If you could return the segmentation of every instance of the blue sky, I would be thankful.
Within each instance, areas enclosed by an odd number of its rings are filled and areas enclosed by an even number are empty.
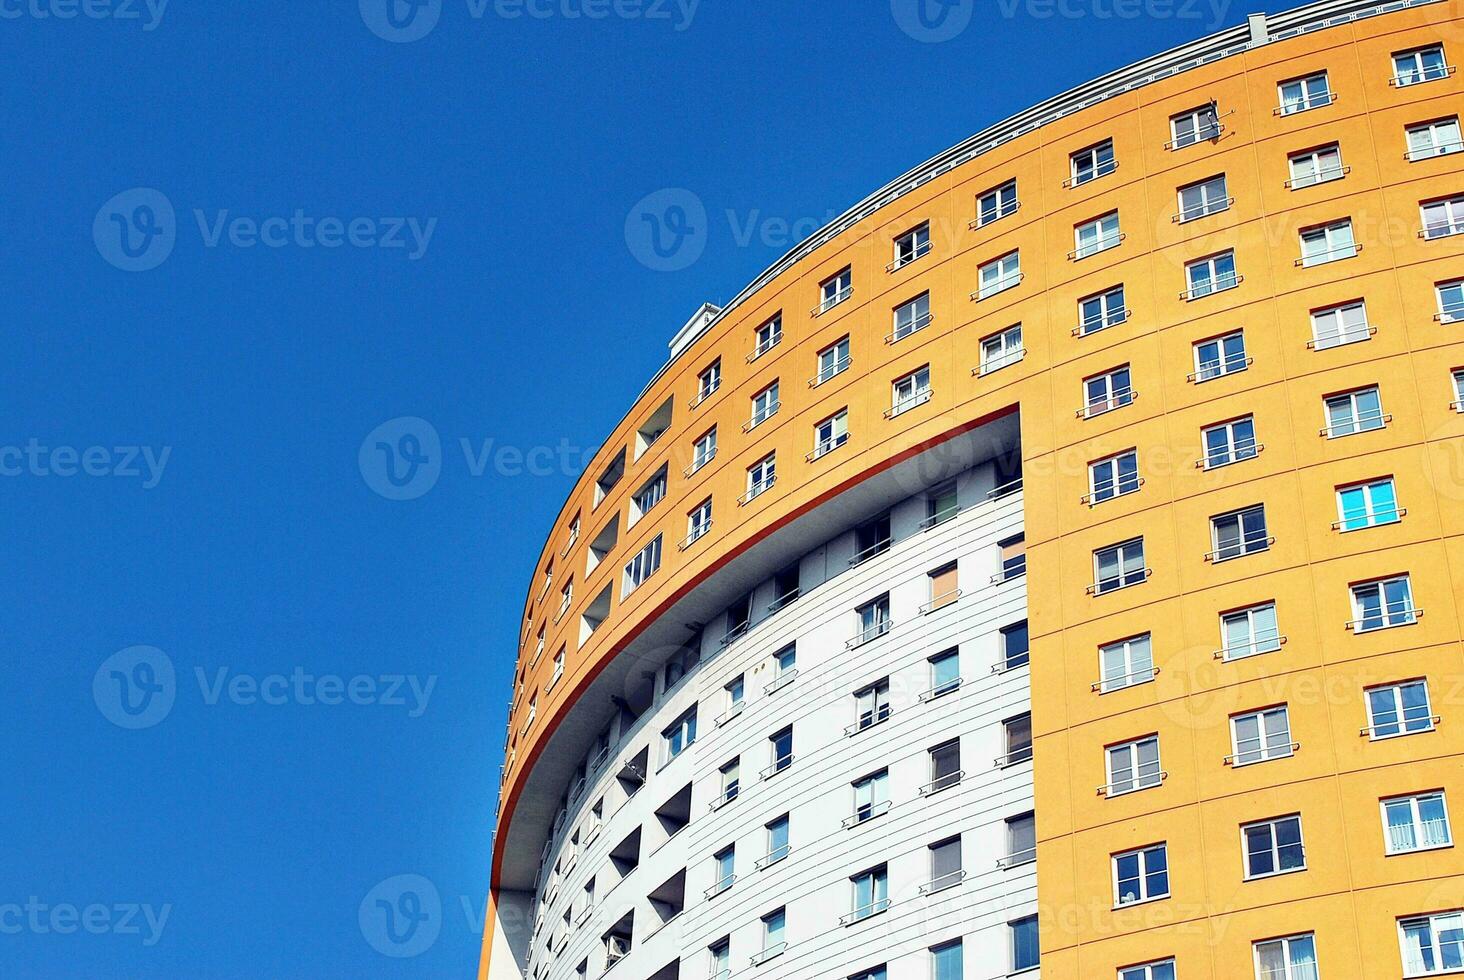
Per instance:
[[[427,0],[388,19],[377,1],[211,3],[192,0],[0,0],[3,299],[10,350],[0,386],[0,499],[8,550],[0,730],[9,746],[0,816],[0,971],[8,977],[466,977],[475,967],[518,613],[541,543],[582,463],[664,359],[666,341],[704,300],[724,301],[792,244],[789,228],[817,224],[907,168],[1025,105],[1143,55],[1243,19],[1244,11],[1170,0],[1001,0],[914,12],[914,1]],[[640,216],[656,211],[680,248],[658,253]],[[388,933],[377,899],[398,917]]]

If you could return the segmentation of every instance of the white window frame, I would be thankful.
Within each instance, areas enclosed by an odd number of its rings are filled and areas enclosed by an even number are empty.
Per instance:
[[[1013,179],[980,194],[977,199],[976,216],[973,226],[978,228],[1010,215],[1018,209],[1020,204],[1017,191],[1017,181]],[[987,203],[989,198],[991,203],[989,209]]]
[[[1100,678],[1097,688],[1103,694],[1114,692],[1153,681],[1158,673],[1154,665],[1151,633],[1146,632],[1138,635],[1100,645],[1098,649]]]
[[[889,270],[893,271],[901,268],[928,254],[931,249],[930,222],[926,221],[910,229],[894,239],[894,257]]]
[[[1440,789],[1398,796],[1386,797],[1379,800],[1379,808],[1386,855],[1391,856],[1453,847],[1452,828],[1449,817],[1446,790]],[[1435,843],[1425,843],[1424,824],[1428,822],[1422,817],[1423,802],[1437,800],[1443,812],[1442,823],[1443,840]],[[1406,806],[1409,816],[1409,831],[1415,846],[1407,847],[1399,846],[1392,832],[1392,824],[1389,819],[1390,810]]]
[[[933,391],[930,384],[930,367],[926,365],[892,382],[892,402],[888,417],[895,417],[930,400]]]
[[[1460,974],[1460,967],[1446,966],[1442,959],[1443,945],[1439,937],[1445,929],[1456,934],[1464,927],[1464,907],[1421,915],[1401,917],[1397,920],[1404,977],[1409,978]],[[1426,928],[1429,956],[1439,968],[1430,970],[1415,957],[1411,957],[1408,936],[1408,930],[1421,924]],[[1454,947],[1452,959],[1464,960],[1464,949],[1456,948],[1462,945],[1460,940],[1456,939],[1447,945]],[[1447,926],[1439,925],[1447,920]]]
[[[1420,202],[1421,237],[1427,240],[1431,240],[1464,233],[1464,195],[1455,195],[1449,197]],[[1436,220],[1431,223],[1429,219],[1430,208],[1440,210],[1442,220]]]
[[[824,313],[848,299],[852,294],[852,266],[847,266],[820,284],[820,295],[821,299],[819,313]]]
[[[1142,537],[1138,537],[1097,549],[1093,553],[1094,583],[1094,594],[1105,594],[1127,587],[1140,584],[1147,579],[1147,568]],[[1102,556],[1112,552],[1116,560],[1118,574],[1105,580],[1101,578]],[[1141,561],[1140,567],[1137,571],[1129,572],[1124,571],[1135,548]],[[1107,582],[1117,583],[1112,585]]]
[[[1450,407],[1457,412],[1464,413],[1464,368],[1453,370],[1451,376],[1453,381],[1455,400]]]
[[[1436,729],[1431,698],[1426,677],[1367,686],[1363,691],[1363,699],[1367,714],[1368,726],[1366,732],[1370,741],[1383,741],[1431,732]],[[1374,694],[1386,694],[1391,702],[1388,709],[1394,716],[1393,722],[1381,723],[1374,702]],[[1423,693],[1422,716],[1415,708],[1411,709],[1404,704],[1404,688],[1421,688]],[[1380,732],[1385,725],[1397,727],[1396,731]]]
[[[1412,162],[1448,155],[1464,150],[1464,144],[1461,140],[1460,118],[1456,115],[1411,125],[1406,128],[1407,159]],[[1428,142],[1424,144],[1418,140],[1418,136],[1427,136]]]
[[[1350,169],[1343,164],[1339,143],[1333,143],[1288,155],[1289,178],[1288,189],[1296,190],[1344,178]],[[1336,158],[1331,163],[1328,158]]]
[[[1290,728],[1289,705],[1284,704],[1238,713],[1229,717],[1232,751],[1230,762],[1231,768],[1240,768],[1291,757],[1295,754],[1295,745]],[[1253,722],[1257,728],[1254,737],[1255,747],[1242,749],[1242,725]],[[1284,735],[1284,743],[1276,743],[1276,737]],[[1247,744],[1252,739],[1246,736]]]
[[[848,439],[848,409],[841,409],[833,415],[815,424],[814,429],[814,448],[810,458],[817,459],[845,444]]]
[[[1375,386],[1362,388],[1327,396],[1323,400],[1325,426],[1323,431],[1328,439],[1355,435],[1384,428],[1389,420],[1382,408],[1379,388]],[[1364,414],[1359,407],[1359,399],[1370,393],[1376,396],[1377,406],[1376,412]],[[1334,422],[1334,407],[1340,408],[1345,400],[1347,415],[1344,421]]]
[[[1100,374],[1094,375],[1083,379],[1084,407],[1084,418],[1093,418],[1132,404],[1136,393],[1133,388],[1131,364],[1123,364]],[[1101,383],[1103,397],[1094,398],[1092,385]],[[1126,381],[1120,385],[1120,376],[1126,376]]]
[[[1077,187],[1114,172],[1118,164],[1113,140],[1109,138],[1084,148],[1070,154],[1070,170],[1069,187]],[[1107,153],[1107,160],[1103,159],[1105,149]]]
[[[1248,415],[1203,427],[1200,431],[1203,469],[1208,471],[1254,458],[1259,454],[1261,446],[1257,438],[1254,415]],[[1212,452],[1211,433],[1224,433],[1224,452]],[[1250,436],[1248,440],[1240,437],[1239,428],[1248,423],[1250,427]]]
[[[1366,633],[1413,624],[1417,622],[1421,611],[1415,606],[1410,575],[1404,574],[1352,584],[1349,588],[1354,615],[1353,632]],[[1364,627],[1365,616],[1360,593],[1375,589],[1378,593],[1380,625]],[[1387,599],[1387,586],[1402,582],[1405,590],[1400,610],[1390,610],[1389,606],[1396,604]]]
[[[848,368],[851,364],[850,349],[850,339],[847,335],[820,351],[817,356],[818,370],[814,383],[815,387],[829,381]]]
[[[1299,812],[1245,823],[1240,826],[1241,852],[1244,873],[1243,877],[1245,881],[1260,880],[1308,870],[1304,831]],[[1288,868],[1281,868],[1281,858],[1277,830],[1279,824],[1292,821],[1296,823],[1298,842],[1301,852],[1301,864]],[[1249,847],[1247,831],[1263,827],[1268,829],[1270,841],[1268,851],[1272,859],[1273,870],[1256,872],[1251,865],[1252,852]]]
[[[696,542],[709,531],[712,525],[712,498],[709,497],[688,513],[688,522],[687,545]]]
[[[1017,323],[999,332],[982,339],[981,346],[979,374],[985,375],[1021,361],[1025,355],[1022,336],[1022,323]]]
[[[892,332],[888,340],[893,343],[903,339],[929,326],[933,319],[930,307],[931,299],[930,293],[925,291],[893,308]]]
[[[1365,300],[1360,299],[1315,310],[1310,313],[1312,333],[1312,350],[1320,351],[1369,340],[1373,332],[1368,319]]]
[[[1250,363],[1243,330],[1237,330],[1226,334],[1197,341],[1192,346],[1195,371],[1192,377],[1197,384],[1220,378],[1230,374],[1246,370]],[[1213,362],[1206,361],[1202,355],[1207,347],[1212,346],[1220,359]],[[1239,354],[1226,353],[1230,341],[1239,341]]]
[[[693,444],[693,461],[688,475],[696,472],[715,458],[717,451],[717,427],[713,426],[699,437]]]
[[[1020,284],[1022,279],[1019,250],[1014,250],[979,266],[978,272],[978,287],[977,298],[983,300]]]
[[[1302,267],[1309,268],[1355,257],[1361,250],[1355,239],[1351,219],[1349,217],[1321,225],[1301,229],[1298,233],[1301,255],[1298,261]],[[1323,246],[1320,250],[1313,248],[1318,242]]]
[[[1158,960],[1121,967],[1117,970],[1117,980],[1160,980],[1160,976],[1155,971],[1160,968],[1168,967],[1167,977],[1171,980],[1176,976],[1175,969],[1175,962],[1172,957]]]
[[[748,470],[749,477],[748,484],[749,499],[758,495],[772,486],[776,478],[776,454],[772,453],[765,457]]]
[[[1110,798],[1161,786],[1165,775],[1162,769],[1162,758],[1157,734],[1153,734],[1108,746],[1104,749],[1107,778],[1104,796]],[[1140,760],[1142,749],[1152,743],[1154,757],[1152,763],[1145,763]],[[1118,788],[1122,783],[1130,784],[1126,790]],[[1120,761],[1123,768],[1115,768]]]
[[[1213,564],[1263,552],[1269,549],[1273,540],[1270,534],[1264,504],[1256,504],[1215,515],[1210,518]],[[1235,525],[1237,537],[1231,550],[1222,553],[1222,524],[1232,521]],[[1246,531],[1248,520],[1258,514],[1260,521],[1260,535]]]
[[[1316,951],[1315,934],[1307,932],[1252,942],[1256,980],[1310,980],[1321,975],[1319,971],[1320,959]],[[1261,959],[1263,948],[1277,946],[1282,954],[1283,972],[1279,975],[1269,970],[1263,971]],[[1310,960],[1297,963],[1298,948],[1304,944],[1310,953]],[[1308,965],[1312,968],[1305,974],[1298,971],[1298,965]]]
[[[755,332],[755,344],[752,359],[756,359],[777,345],[781,340],[783,335],[782,324],[782,316],[780,312],[758,327]]]
[[[1076,336],[1085,336],[1124,322],[1129,318],[1124,284],[1120,284],[1100,292],[1082,297],[1077,301],[1078,309],[1078,326],[1075,332]],[[1085,313],[1085,307],[1090,304],[1097,304],[1097,313],[1090,315]]]
[[[1445,324],[1464,322],[1464,279],[1456,279],[1438,283],[1435,287],[1439,308],[1438,320]],[[1458,294],[1459,298],[1451,300],[1445,295],[1451,293]]]
[[[1335,99],[1330,87],[1328,71],[1323,71],[1282,81],[1277,85],[1278,97],[1278,109],[1276,115],[1289,116],[1313,109],[1330,105]]]
[[[777,413],[780,407],[779,381],[774,381],[768,386],[755,394],[751,399],[752,411],[749,419],[748,430],[755,428]]]
[[[1131,448],[1089,463],[1089,487],[1088,502],[1093,506],[1139,490],[1143,482],[1139,473],[1137,451]],[[1122,469],[1123,462],[1130,459],[1133,463],[1131,478],[1125,478]]]
[[[1446,78],[1453,74],[1454,68],[1447,63],[1443,45],[1439,43],[1431,44],[1392,53],[1393,74],[1389,84],[1400,88]],[[1428,63],[1435,60],[1428,55],[1437,55],[1436,63]]]
[[[698,376],[698,390],[697,403],[704,401],[717,391],[721,384],[721,363],[719,358],[706,367]]]
[[[1232,202],[1228,194],[1228,182],[1224,173],[1178,187],[1176,192],[1178,210],[1176,216],[1177,223],[1184,223],[1228,210]],[[1187,206],[1185,202],[1186,192],[1198,192],[1199,202]]]
[[[1336,487],[1335,494],[1338,516],[1337,529],[1343,533],[1400,522],[1404,512],[1398,505],[1395,479],[1389,476]],[[1344,507],[1344,494],[1361,490],[1365,510],[1354,516],[1361,519],[1361,523],[1355,523]],[[1376,498],[1382,487],[1387,487],[1392,501],[1391,505],[1381,504]]]
[[[662,741],[662,763],[667,763],[683,754],[697,741],[697,710],[693,706],[661,731]]]
[[[1187,301],[1191,301],[1238,287],[1242,278],[1238,273],[1233,249],[1186,262],[1184,267],[1186,287],[1184,297]],[[1222,275],[1220,268],[1222,261],[1229,259],[1230,271]],[[1194,272],[1203,269],[1205,273],[1204,279],[1196,280]]]
[[[1167,842],[1163,842],[1140,848],[1113,854],[1110,860],[1113,906],[1117,909],[1170,897],[1170,867],[1167,854]],[[1120,861],[1129,858],[1138,858],[1137,891],[1132,898],[1125,898],[1125,893],[1121,892],[1118,867]],[[1149,869],[1149,863],[1154,856],[1162,857],[1165,891],[1149,893],[1149,878],[1154,872]]]
[[[1228,662],[1279,651],[1283,643],[1274,600],[1220,613],[1221,659]],[[1239,623],[1243,618],[1247,640],[1233,645],[1229,628],[1232,623]],[[1268,611],[1274,626],[1268,629],[1262,627],[1257,620]]]
[[[1218,138],[1224,128],[1220,125],[1217,105],[1213,102],[1170,116],[1171,138],[1170,148],[1175,150],[1184,148],[1204,141]],[[1188,129],[1181,131],[1181,123],[1188,123]]]
[[[1115,247],[1121,243],[1124,237],[1120,227],[1119,211],[1117,209],[1074,226],[1074,249],[1070,257],[1076,260],[1080,260]]]

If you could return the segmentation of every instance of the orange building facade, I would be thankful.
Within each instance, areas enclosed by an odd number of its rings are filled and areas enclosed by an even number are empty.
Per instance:
[[[1464,49],[1464,12],[1456,2],[1374,5],[1330,1],[1252,22],[1116,72],[991,128],[896,181],[805,242],[722,309],[706,308],[609,439],[562,511],[544,550],[525,606],[480,977],[587,975],[532,954],[546,859],[591,802],[574,798],[565,758],[594,753],[597,723],[577,720],[597,684],[624,692],[625,659],[657,669],[674,651],[667,623],[715,577],[733,576],[800,521],[955,440],[1019,418],[1030,654],[1030,713],[1041,975],[1053,978],[1378,978],[1444,975],[1463,954],[1464,862],[1448,821],[1464,806],[1464,256],[1464,85],[1451,65]],[[685,959],[627,979],[709,976],[705,962]],[[1005,976],[1014,966],[966,959],[965,977]],[[642,514],[639,495],[665,468],[663,487]],[[715,427],[714,455],[695,445]],[[758,469],[775,454],[775,480]]]

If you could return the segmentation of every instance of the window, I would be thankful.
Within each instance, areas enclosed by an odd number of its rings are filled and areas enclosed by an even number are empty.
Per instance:
[[[724,685],[728,716],[741,710],[745,702],[745,684],[744,675],[740,674]]]
[[[1386,847],[1386,852],[1390,855],[1450,846],[1452,841],[1445,796],[1441,791],[1380,800]]]
[[[1002,658],[1000,666],[1003,671],[1012,670],[1028,664],[1030,660],[1029,641],[1029,628],[1027,619],[1001,629],[1001,640]]]
[[[1337,493],[1339,520],[1335,526],[1338,530],[1349,531],[1396,522],[1401,519],[1402,512],[1397,505],[1393,478],[1391,477],[1338,488]]]
[[[958,584],[958,563],[950,562],[927,573],[928,601],[920,610],[924,613],[932,612],[957,602],[961,594]]]
[[[1352,343],[1368,340],[1373,332],[1368,323],[1365,303],[1359,300],[1313,311],[1311,315],[1313,339],[1309,346],[1316,351]]]
[[[1365,632],[1377,629],[1406,625],[1416,622],[1419,612],[1414,608],[1409,577],[1404,575],[1351,586],[1353,610],[1356,618],[1351,625],[1355,632]]]
[[[793,731],[791,726],[781,730],[769,738],[772,759],[769,774],[774,774],[787,768],[793,760]]]
[[[887,973],[886,966],[882,964],[876,967],[861,971],[850,976],[847,980],[887,980]]]
[[[735,880],[735,845],[730,845],[714,854],[714,883],[709,891],[708,897],[721,893],[731,887]]]
[[[1189,262],[1185,265],[1187,289],[1182,299],[1193,300],[1237,286],[1241,281],[1235,270],[1234,252],[1228,251],[1221,254]]]
[[[821,284],[821,305],[818,312],[825,312],[852,296],[852,270],[849,266],[842,270]]]
[[[1144,634],[1104,645],[1099,648],[1101,677],[1099,691],[1106,693],[1150,681],[1156,676],[1152,655],[1151,634]]]
[[[1083,336],[1125,321],[1129,315],[1125,303],[1124,287],[1120,285],[1102,292],[1079,300],[1079,325],[1076,331],[1077,335]]]
[[[1143,789],[1159,786],[1164,778],[1160,765],[1159,745],[1157,734],[1111,746],[1106,749],[1108,776],[1108,784],[1105,788],[1105,795],[1111,797]]]
[[[1319,980],[1316,956],[1314,934],[1309,933],[1253,943],[1257,980]]]
[[[1400,941],[1406,977],[1426,976],[1457,972],[1464,968],[1464,909],[1399,920]]]
[[[958,939],[930,949],[931,959],[931,980],[963,980],[963,943]]]
[[[1011,946],[1011,972],[1036,968],[1039,964],[1039,939],[1038,916],[1032,915],[1008,923]]]
[[[810,458],[816,459],[841,446],[848,440],[847,409],[842,409],[834,415],[816,424],[814,434],[814,448]]]
[[[1193,348],[1196,371],[1192,377],[1196,383],[1202,383],[1231,373],[1246,370],[1250,363],[1246,350],[1243,331],[1236,332],[1196,343]]]
[[[858,526],[855,531],[855,543],[856,552],[849,562],[851,566],[859,564],[888,550],[892,540],[891,532],[890,513],[886,512],[877,517]]]
[[[749,430],[756,427],[777,412],[780,406],[779,391],[779,385],[776,380],[771,385],[754,395],[752,399],[752,412],[748,426]]]
[[[1379,390],[1374,387],[1327,397],[1324,402],[1327,425],[1323,433],[1330,439],[1383,428],[1387,419],[1381,408]]]
[[[934,794],[957,784],[962,778],[960,743],[957,738],[929,749],[930,771],[931,780],[921,791],[923,795]]]
[[[1300,815],[1293,815],[1242,825],[1241,830],[1244,848],[1245,878],[1251,879],[1304,870],[1306,866],[1303,846]]]
[[[891,627],[889,596],[885,594],[856,608],[856,614],[859,625],[859,632],[853,641],[855,645],[869,641],[887,633]]]
[[[894,240],[894,257],[891,267],[891,272],[927,254],[931,247],[929,222],[925,222],[914,228]]]
[[[1082,415],[1086,418],[1091,418],[1131,403],[1135,396],[1131,383],[1131,374],[1129,365],[1124,365],[1107,372],[1084,380],[1085,405]]]
[[[708,950],[711,964],[709,980],[729,980],[731,975],[730,958],[730,938],[723,937],[711,945]]]
[[[561,601],[557,613],[556,619],[564,614],[568,610],[572,603],[573,599],[573,580],[572,578],[564,584],[561,590]]]
[[[1035,812],[1029,812],[1011,817],[1005,819],[1006,854],[1002,866],[1009,867],[1030,862],[1035,859],[1036,844],[1035,825]]]
[[[892,343],[905,338],[929,325],[932,319],[930,308],[930,296],[927,291],[896,307],[893,312],[893,332],[887,340]]]
[[[1359,249],[1354,239],[1352,224],[1349,218],[1321,226],[1303,229],[1299,232],[1301,252],[1300,264],[1305,268],[1357,256]]]
[[[1344,177],[1350,168],[1343,167],[1339,144],[1332,144],[1318,148],[1291,154],[1288,158],[1291,175],[1286,185],[1294,190]]]
[[[1286,704],[1231,716],[1231,724],[1234,753],[1229,762],[1236,767],[1292,756],[1294,750],[1289,727],[1289,714]]]
[[[958,883],[964,878],[961,837],[957,836],[929,845],[930,878],[923,890],[927,893],[935,892]]]
[[[658,535],[626,564],[624,571],[624,578],[622,596],[628,595],[637,588],[661,566],[662,536]]]
[[[1167,897],[1169,893],[1169,880],[1166,845],[1161,843],[1150,847],[1114,855],[1112,859],[1115,905],[1122,906]]]
[[[1089,502],[1094,505],[1121,495],[1137,491],[1140,485],[1136,450],[1131,449],[1089,464],[1090,489]]]
[[[1004,767],[1030,761],[1033,755],[1032,740],[1031,717],[1030,713],[1025,713],[1003,721],[1003,735],[1005,754],[1001,762]]]
[[[1121,968],[1118,972],[1118,980],[1176,980],[1174,959],[1158,961]]]
[[[1101,594],[1145,581],[1148,573],[1145,563],[1142,537],[1094,551],[1095,583],[1091,591],[1095,594]]]
[[[996,577],[996,582],[1004,582],[1026,574],[1026,551],[1024,535],[1017,535],[999,542],[1000,571]]]
[[[1464,322],[1464,280],[1456,280],[1448,282],[1441,283],[1436,286],[1437,297],[1440,311],[1438,317],[1439,321],[1443,323]]]
[[[1169,148],[1180,149],[1189,146],[1206,139],[1217,139],[1221,132],[1216,104],[1212,102],[1208,104],[1171,117],[1171,128],[1172,140]]]
[[[1450,407],[1457,412],[1464,412],[1464,369],[1455,369],[1452,373],[1452,378],[1454,390],[1455,400]]]
[[[1273,540],[1267,533],[1267,524],[1263,505],[1256,505],[1212,517],[1211,524],[1213,550],[1209,557],[1214,563],[1268,550]]]
[[[1075,187],[1115,171],[1117,165],[1112,140],[1110,139],[1071,154],[1071,175],[1068,186]]]
[[[1280,83],[1278,89],[1280,98],[1279,115],[1290,115],[1310,109],[1328,105],[1333,99],[1329,86],[1327,73],[1321,73]]]
[[[980,227],[1013,213],[1018,209],[1017,182],[1013,180],[984,193],[977,199],[977,215],[975,226]]]
[[[562,646],[554,655],[553,660],[553,668],[551,677],[545,690],[553,687],[563,675],[565,667],[566,648]]]
[[[1232,202],[1228,196],[1226,176],[1222,174],[1178,188],[1178,203],[1179,209],[1176,219],[1181,223],[1227,210]]]
[[[818,353],[818,372],[815,379],[814,386],[824,383],[846,370],[851,365],[849,337],[845,336]]]
[[[978,286],[977,299],[985,299],[1020,283],[1021,279],[1019,252],[1014,251],[980,266],[978,273]]]
[[[688,531],[686,541],[687,546],[693,543],[708,532],[712,525],[712,498],[707,498],[688,514]]]
[[[693,460],[687,475],[691,475],[715,458],[717,450],[717,430],[714,426],[697,439],[693,446]]]
[[[1022,337],[1022,327],[1020,323],[983,339],[981,345],[981,360],[979,373],[984,375],[1019,361],[1025,356]]]
[[[889,906],[887,870],[884,864],[851,877],[853,889],[853,906],[850,918],[854,921],[859,921],[884,910]]]
[[[1420,205],[1423,238],[1430,239],[1445,237],[1464,232],[1464,195],[1437,201],[1425,202]]]
[[[854,800],[853,816],[846,821],[846,825],[859,824],[882,814],[889,808],[889,779],[887,770],[882,770],[857,780],[852,784]]]
[[[1210,469],[1255,457],[1259,451],[1255,433],[1255,424],[1252,415],[1204,428],[1201,432],[1204,447],[1203,468]]]
[[[781,679],[796,670],[796,648],[793,644],[774,654],[774,663],[777,669],[776,676]]]
[[[952,649],[941,653],[929,659],[931,683],[929,698],[939,697],[956,689],[961,685],[958,650]]]
[[[1121,242],[1124,237],[1120,231],[1118,211],[1114,211],[1076,226],[1074,230],[1075,248],[1070,258],[1080,259],[1116,246]]]
[[[764,862],[764,866],[776,863],[786,857],[790,850],[789,835],[790,822],[789,817],[786,813],[765,825],[766,838],[768,849]]]
[[[632,517],[638,518],[648,512],[665,497],[667,490],[667,470],[663,467],[632,496],[632,503],[634,508]]]
[[[917,370],[895,381],[892,386],[892,405],[888,417],[894,417],[929,400],[932,393],[930,385],[930,371],[928,366],[923,366]]]
[[[1414,680],[1367,688],[1365,692],[1368,710],[1370,739],[1376,740],[1434,730],[1434,723],[1426,680]]]
[[[934,488],[926,494],[926,517],[924,523],[925,528],[933,527],[955,516],[959,510],[959,503],[956,483],[952,481]]]
[[[699,376],[697,403],[703,402],[719,389],[721,382],[721,370],[720,359],[718,359],[701,372]]]
[[[854,693],[856,716],[852,731],[861,731],[886,720],[891,713],[890,698],[890,687],[887,677]]]
[[[738,796],[740,789],[740,759],[735,757],[719,769],[721,787],[719,795],[714,801],[714,807],[730,802]]]
[[[774,484],[776,477],[776,454],[772,453],[748,470],[748,490],[744,497],[744,502],[749,501],[767,490]]]
[[[1393,53],[1392,58],[1394,73],[1391,83],[1399,87],[1445,78],[1452,74],[1452,68],[1446,64],[1442,46],[1437,44],[1408,51]]]
[[[1220,614],[1222,641],[1221,657],[1227,661],[1279,650],[1283,642],[1278,629],[1275,603],[1270,602]]]
[[[692,708],[669,727],[662,731],[663,759],[669,761],[677,757],[694,743],[696,738],[697,715],[696,709]]]
[[[785,908],[779,908],[761,917],[763,936],[763,945],[758,962],[779,954],[786,946],[785,930],[786,924],[786,917]]]
[[[1414,161],[1454,153],[1464,148],[1464,142],[1461,142],[1459,120],[1457,116],[1408,127],[1406,132],[1408,149],[1407,160]]]

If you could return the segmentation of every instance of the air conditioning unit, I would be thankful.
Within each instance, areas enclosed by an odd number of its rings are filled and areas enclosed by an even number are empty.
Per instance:
[[[629,937],[613,935],[607,938],[606,948],[608,964],[612,964],[629,955],[631,948],[631,941]]]

